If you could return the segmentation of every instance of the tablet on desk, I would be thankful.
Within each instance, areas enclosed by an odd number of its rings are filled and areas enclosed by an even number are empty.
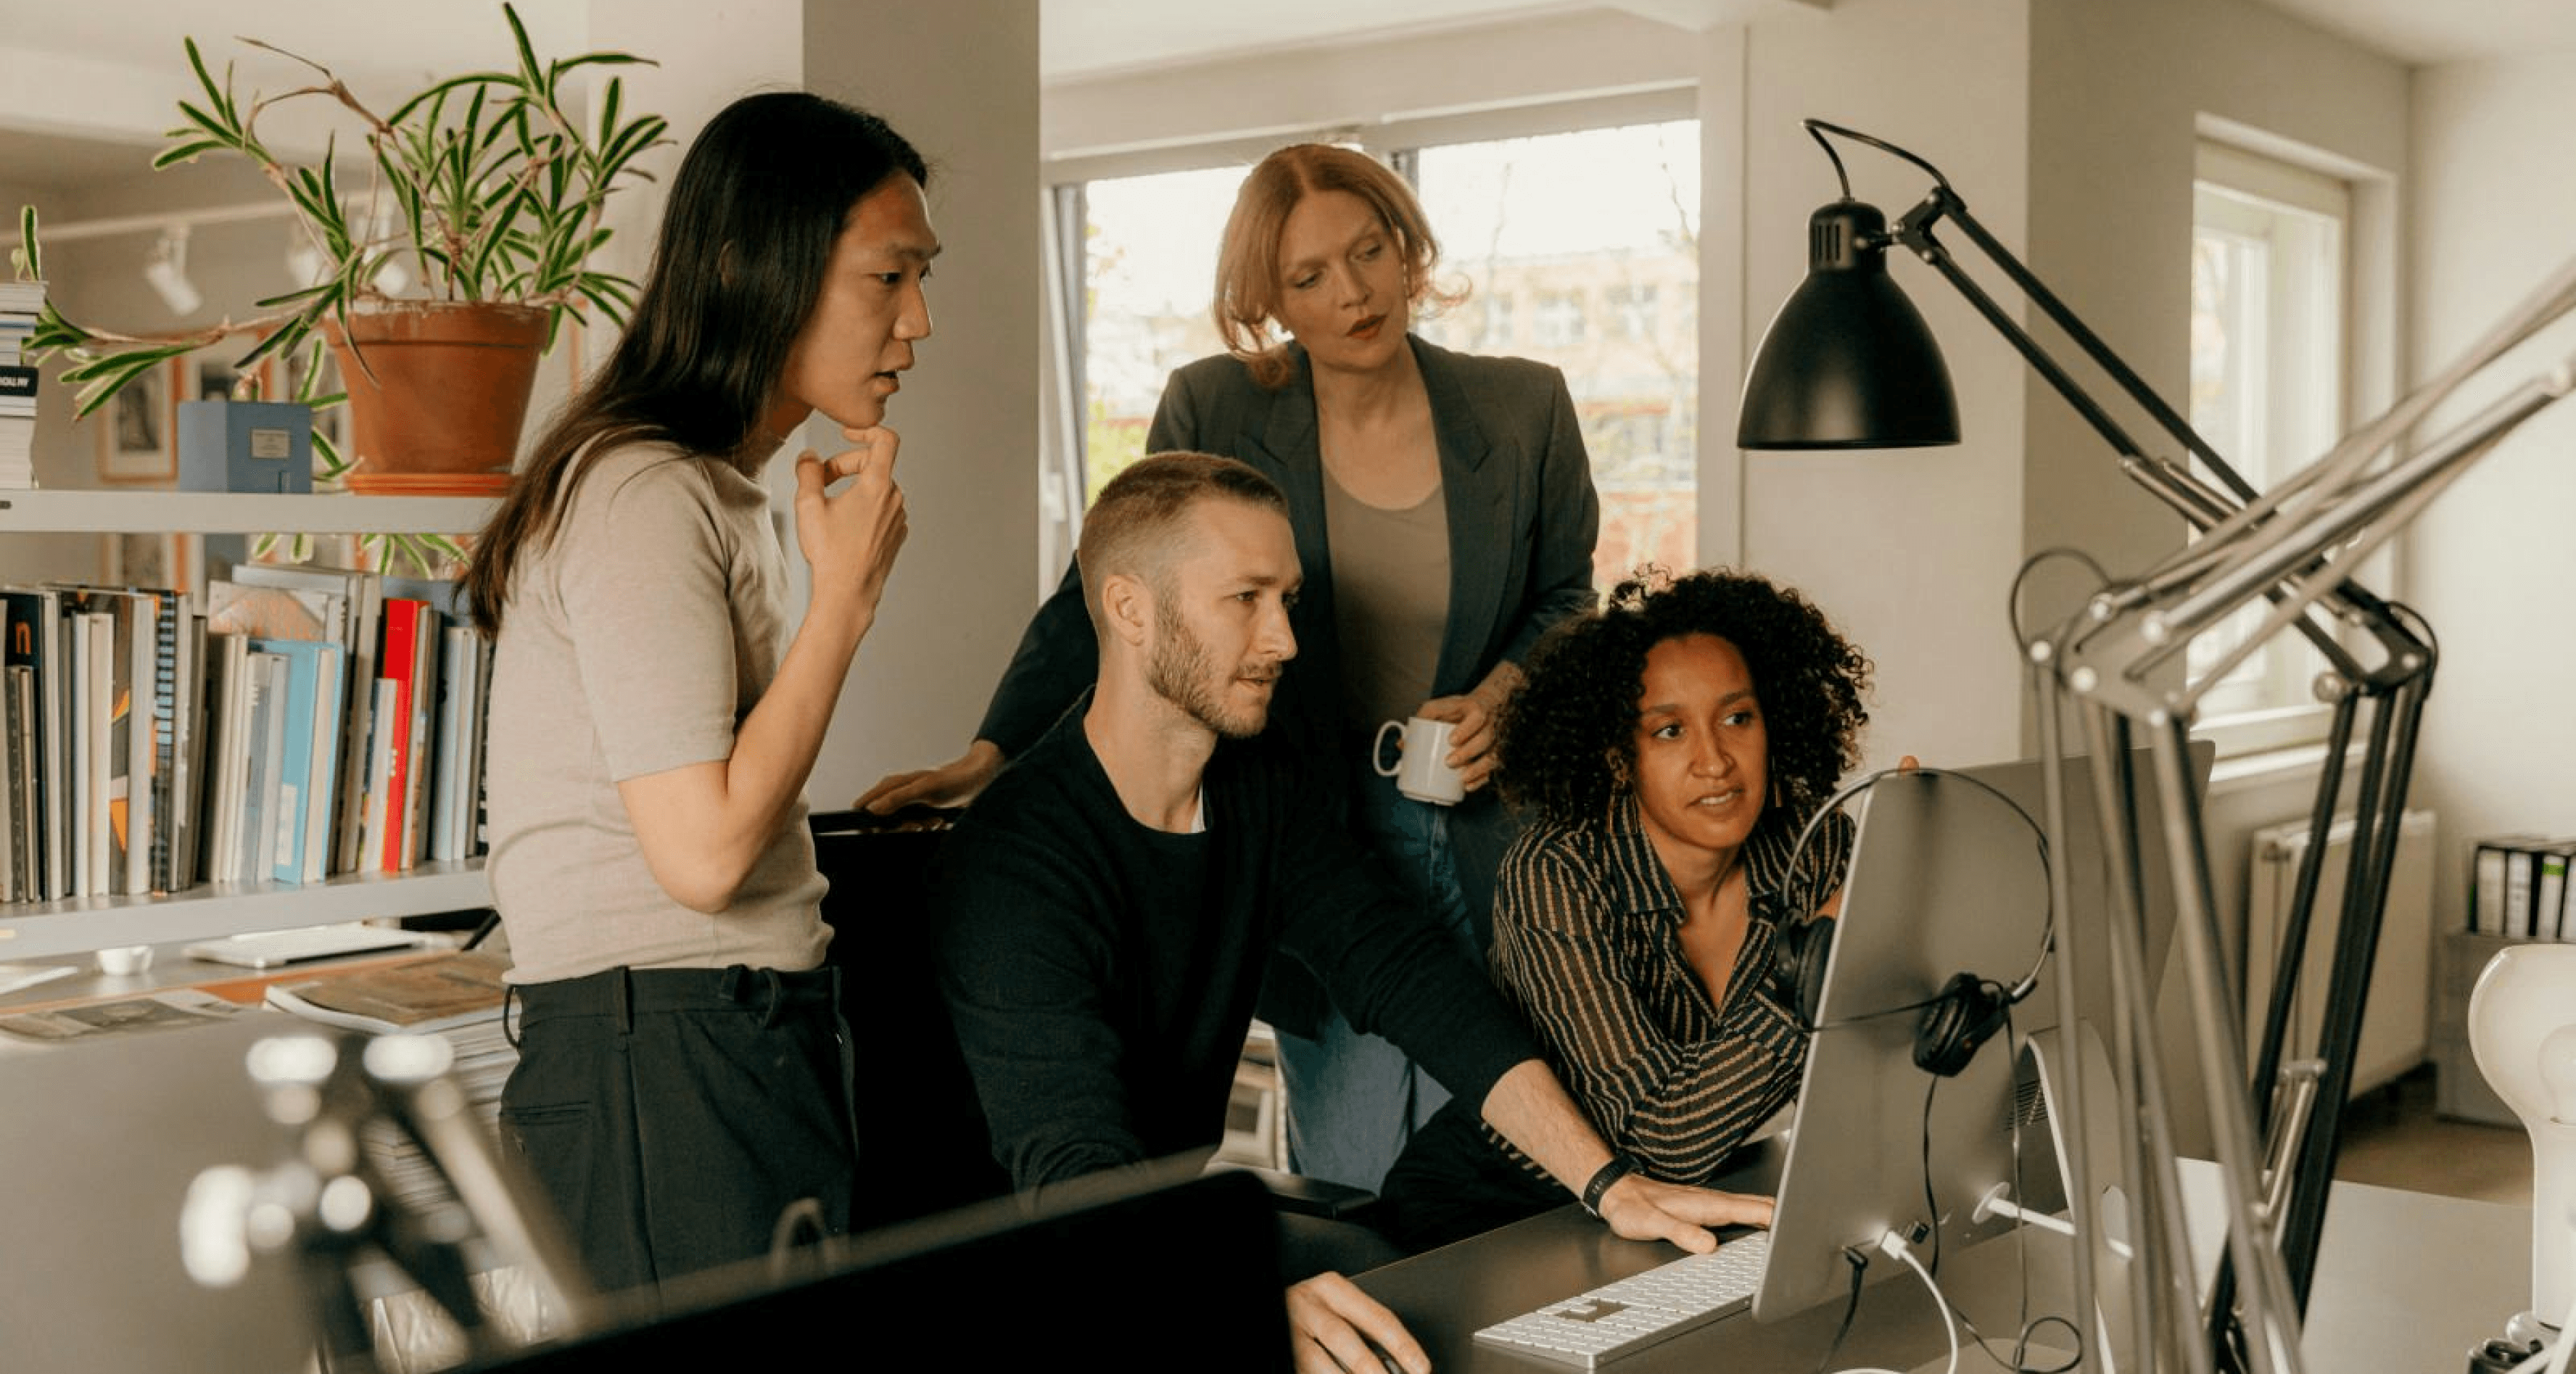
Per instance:
[[[189,945],[184,952],[192,958],[248,968],[267,969],[308,961],[376,951],[421,947],[423,940],[412,932],[355,922],[242,935]]]

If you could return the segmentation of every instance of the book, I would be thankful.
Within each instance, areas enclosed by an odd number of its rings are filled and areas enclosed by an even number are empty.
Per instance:
[[[382,578],[376,573],[319,566],[245,564],[234,567],[231,580],[254,585],[336,591],[342,596],[342,629],[336,636],[345,653],[344,668],[350,690],[346,693],[348,716],[341,737],[340,784],[335,804],[330,872],[354,872],[369,867],[361,862],[365,797],[364,792],[375,694],[364,686],[376,680],[383,598]]]
[[[54,1042],[83,1038],[103,1038],[197,1026],[243,1013],[250,1009],[189,988],[163,993],[52,1010],[0,1016],[0,1031],[32,1040]]]
[[[278,654],[289,666],[283,726],[283,760],[278,784],[277,851],[271,873],[277,881],[289,883],[318,882],[324,878],[344,690],[339,646],[325,641],[251,639],[253,652]]]
[[[236,633],[272,640],[314,640],[342,643],[346,620],[344,592],[324,588],[271,586],[218,578],[207,584],[206,616],[210,631]]]
[[[137,702],[135,709],[138,783],[142,804],[136,832],[138,890],[164,896],[187,885],[187,878],[178,872],[176,834],[179,718],[194,693],[184,670],[181,641],[191,615],[186,598],[169,589],[141,588],[130,590],[138,623],[135,641]]]
[[[440,692],[443,679],[441,664],[444,618],[434,609],[425,609],[414,642],[410,720],[405,779],[402,868],[417,867],[427,850]]]
[[[420,636],[435,633],[434,613],[425,602],[413,598],[386,597],[382,606],[384,634],[379,654],[378,678],[395,686],[386,744],[391,752],[383,820],[382,848],[376,868],[390,872],[409,867],[408,831],[415,724],[413,719],[418,690]]]
[[[179,887],[197,882],[203,818],[203,775],[207,705],[206,630],[204,616],[183,608],[178,675],[182,695],[176,713],[171,794],[172,868]]]
[[[470,856],[476,799],[480,781],[481,699],[485,679],[481,636],[472,627],[453,623],[444,628],[440,664],[440,718],[437,728],[432,828],[426,857],[444,862]]]
[[[485,951],[459,951],[302,982],[271,984],[264,996],[270,1006],[325,1024],[382,1033],[441,1033],[501,1017],[505,993],[503,974],[509,964],[502,957]]]
[[[13,724],[16,687],[5,671],[0,671],[0,902],[21,902],[19,837],[28,818],[20,814],[17,793],[13,783],[19,746]],[[6,637],[6,603],[0,603],[0,640]]]
[[[60,589],[65,614],[78,615],[90,633],[80,727],[90,734],[88,822],[90,826],[89,859],[94,868],[83,889],[86,896],[137,892],[130,862],[138,727],[135,714],[135,607],[120,590],[68,585]]]
[[[278,782],[282,769],[288,670],[284,656],[253,650],[249,653],[244,695],[247,717],[244,750],[245,763],[241,818],[235,869],[241,882],[267,879],[274,864]]]
[[[0,664],[28,671],[34,684],[33,719],[37,752],[31,761],[36,851],[30,877],[30,899],[58,900],[71,895],[66,841],[70,832],[66,773],[68,745],[64,723],[69,671],[59,595],[47,587],[0,587],[0,600],[8,606],[8,629],[0,653]]]
[[[393,765],[396,686],[390,679],[378,677],[372,684],[371,736],[364,755],[367,771],[363,797],[361,834],[363,843],[360,871],[379,871],[385,854]]]
[[[68,728],[74,733],[74,842],[77,846],[75,896],[106,896],[111,892],[111,830],[116,799],[111,792],[113,765],[110,748],[114,679],[111,669],[113,642],[112,618],[107,613],[74,611],[67,601],[65,611],[72,628],[75,667],[74,692]]]
[[[246,759],[248,659],[250,636],[228,633],[209,636],[209,696],[205,810],[207,831],[200,847],[200,868],[207,881],[223,883],[238,881],[239,830]]]
[[[12,795],[12,827],[10,839],[16,876],[9,902],[41,901],[44,890],[41,873],[42,833],[47,821],[39,806],[36,725],[38,690],[31,670],[23,665],[9,665],[0,671],[5,679],[5,720],[0,723],[12,740],[6,784]]]

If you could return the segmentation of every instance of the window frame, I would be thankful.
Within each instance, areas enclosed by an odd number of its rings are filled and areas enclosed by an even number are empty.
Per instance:
[[[2348,429],[2366,380],[2359,375],[2359,335],[2369,324],[2360,263],[2367,233],[2363,188],[2349,170],[2296,157],[2286,148],[2257,149],[2204,135],[2197,144],[2193,176],[2192,233],[2195,239],[2208,227],[2199,204],[2204,186],[2240,206],[2252,200],[2332,221],[2336,240],[2332,270],[2333,392],[2326,427],[2336,438]],[[2274,680],[2256,704],[2203,716],[2194,733],[2213,742],[2224,759],[2318,745],[2325,739],[2332,715],[2331,705],[2299,695],[2297,686],[2311,679],[2293,661],[2270,670]],[[2315,453],[2303,453],[2246,475],[2260,490],[2325,451],[2320,445]],[[2364,566],[2369,581],[2385,582],[2385,555]],[[2277,435],[2281,418],[2267,413],[2263,423]],[[2271,308],[2280,308],[2280,286],[2273,284]],[[2277,355],[2285,346],[2269,339],[2266,346]]]

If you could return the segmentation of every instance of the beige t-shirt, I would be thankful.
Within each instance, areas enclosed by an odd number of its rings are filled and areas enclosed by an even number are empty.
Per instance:
[[[1405,719],[1431,697],[1447,623],[1451,585],[1450,543],[1444,493],[1440,486],[1409,509],[1373,507],[1347,491],[1328,471],[1324,485],[1334,613],[1340,651],[1345,724],[1370,731],[1383,721]]]
[[[633,445],[600,457],[581,482],[553,540],[531,550],[515,574],[490,688],[486,770],[491,889],[512,941],[514,982],[556,981],[614,968],[816,967],[832,935],[818,913],[823,891],[801,798],[724,913],[706,916],[673,900],[651,875],[615,784],[677,767],[730,758],[738,725],[774,678],[783,650],[787,570],[761,485],[729,467],[658,445]]]

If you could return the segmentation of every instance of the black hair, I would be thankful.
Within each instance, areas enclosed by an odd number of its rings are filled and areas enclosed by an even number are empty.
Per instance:
[[[523,551],[551,537],[581,475],[565,472],[588,455],[633,442],[656,441],[751,471],[778,437],[760,434],[793,346],[818,303],[833,248],[856,202],[898,173],[927,187],[930,167],[910,143],[876,115],[809,92],[787,91],[743,96],[718,113],[696,137],[671,185],[653,261],[623,333],[606,361],[549,425],[479,539],[468,572],[468,594],[484,633],[497,634],[514,564]]]
[[[1527,659],[1526,684],[1502,715],[1497,782],[1506,800],[1559,824],[1586,824],[1602,818],[1633,764],[1646,655],[1660,642],[1696,634],[1716,635],[1736,647],[1751,677],[1767,735],[1769,790],[1761,825],[1798,825],[1830,796],[1843,774],[1857,764],[1871,664],[1801,593],[1748,573],[1716,569],[1668,580],[1653,572],[1619,584],[1604,608],[1561,623],[1544,636]]]

